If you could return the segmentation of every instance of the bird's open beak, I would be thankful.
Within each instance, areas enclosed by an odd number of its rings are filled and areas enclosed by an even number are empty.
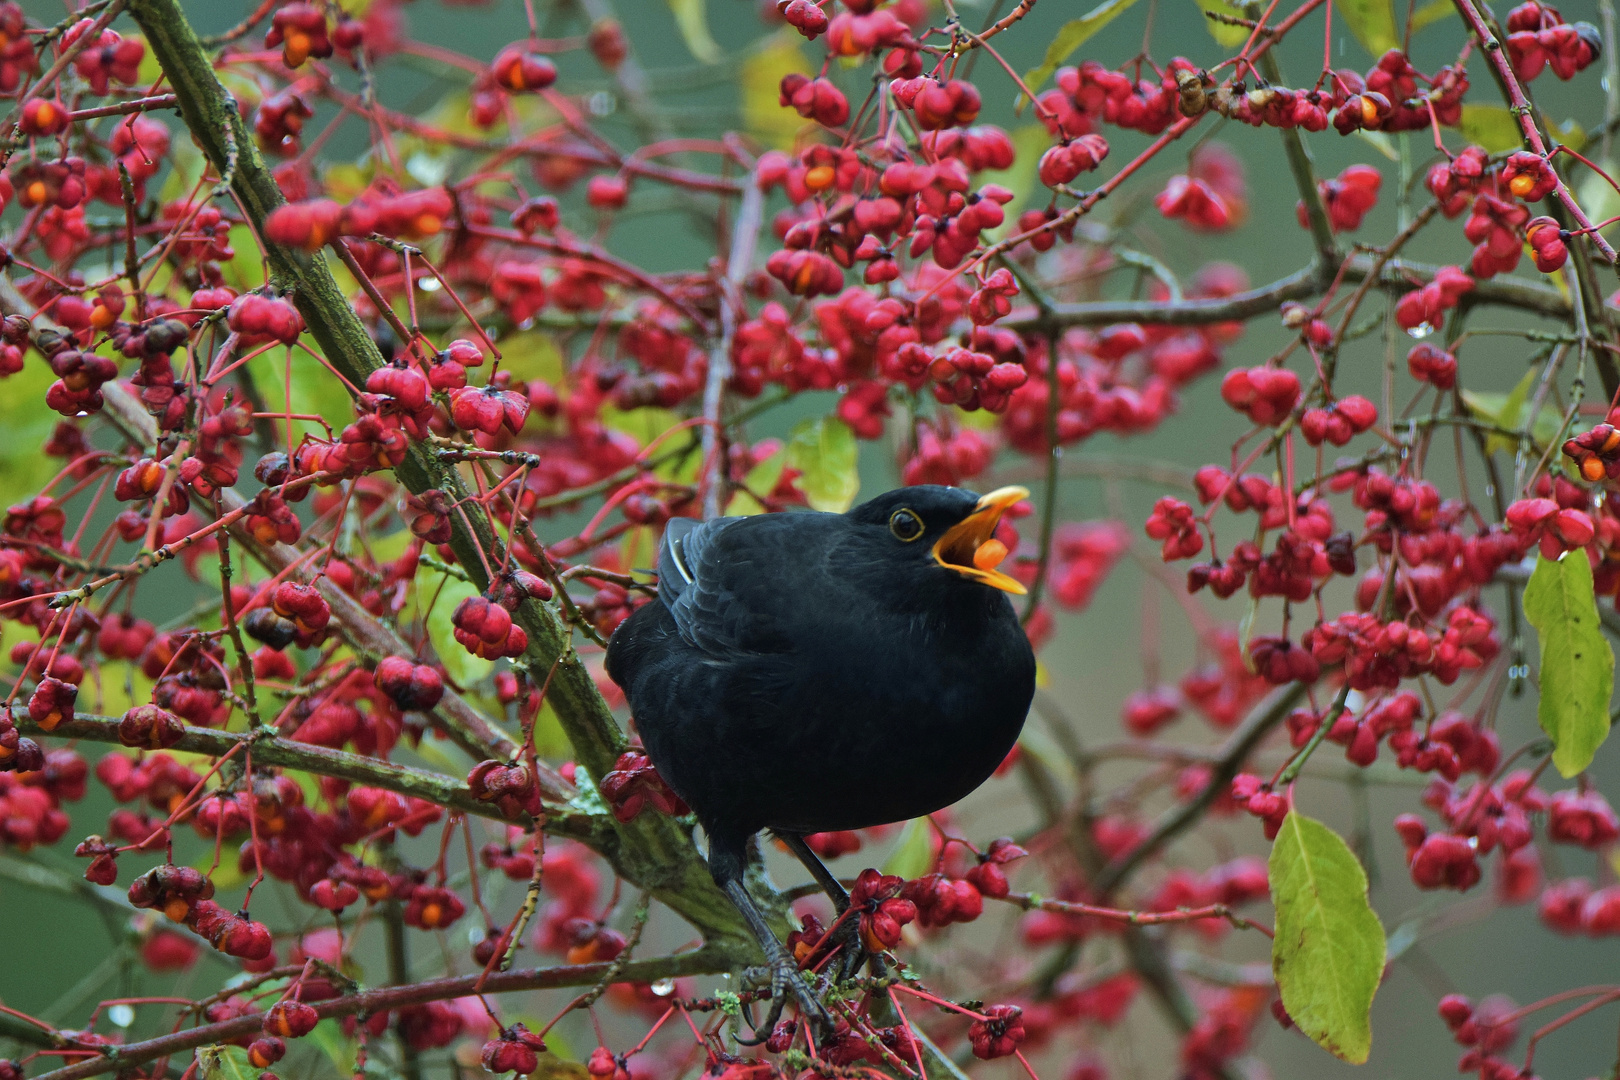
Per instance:
[[[984,495],[969,516],[949,529],[933,547],[933,556],[939,564],[972,580],[1017,595],[1028,592],[1022,583],[997,569],[1008,553],[1006,547],[993,537],[1004,511],[1030,495],[1029,490],[1018,486],[1008,486]]]

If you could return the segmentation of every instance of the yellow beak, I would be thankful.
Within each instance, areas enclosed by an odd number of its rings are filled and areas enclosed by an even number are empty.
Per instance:
[[[1029,497],[1029,490],[1019,486],[1008,486],[984,495],[977,504],[973,513],[949,529],[933,547],[933,556],[939,564],[968,578],[1015,595],[1024,595],[1027,591],[1022,583],[997,569],[1008,553],[1005,547],[993,537],[1004,512],[1016,503]]]

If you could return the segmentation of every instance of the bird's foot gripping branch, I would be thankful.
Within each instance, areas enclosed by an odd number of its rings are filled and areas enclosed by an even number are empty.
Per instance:
[[[1567,1069],[1613,1070],[1561,1033],[1620,1002],[1620,987],[1599,981],[1518,1005],[1518,970],[1455,988],[1422,943],[1483,916],[1477,904],[1408,908],[1399,888],[1492,892],[1496,906],[1537,905],[1541,951],[1620,932],[1619,822],[1602,789],[1620,582],[1620,379],[1614,332],[1617,70],[1612,13],[1523,5],[1198,1],[1206,27],[1163,5],[780,0],[715,36],[701,0],[671,0],[679,44],[607,3],[245,2],[94,0],[46,24],[0,1],[0,381],[0,624],[8,667],[0,713],[0,863],[10,916],[53,894],[102,917],[111,939],[46,1001],[30,960],[0,966],[0,1078],[570,1073],[614,1080],[942,1077],[995,1066],[1088,1080],[1141,1060],[1198,1080],[1251,1074],[1301,1035],[1351,1063],[1461,1044],[1461,1070],[1491,1080],[1532,1075],[1537,1053],[1569,1053]],[[1408,965],[1436,996],[1432,1030],[1401,1048],[1373,1022],[1381,983]],[[1140,686],[1111,660],[1123,618],[1140,620]],[[861,478],[893,466],[901,487],[855,506]],[[1173,1038],[1132,1043],[1139,997]],[[792,854],[795,876],[772,882],[760,854]],[[735,76],[740,117],[712,93]]]

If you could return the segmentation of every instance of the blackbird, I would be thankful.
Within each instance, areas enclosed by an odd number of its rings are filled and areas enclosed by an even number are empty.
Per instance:
[[[1007,550],[993,535],[1004,512],[1029,492],[1012,486],[984,495],[945,486],[918,486],[888,492],[843,514],[808,512],[668,523],[660,553],[658,599],[640,606],[611,636],[606,671],[625,692],[646,752],[666,783],[691,806],[708,836],[708,869],[758,939],[772,971],[773,1024],[788,989],[819,1028],[829,1022],[743,883],[750,839],[765,828],[782,838],[842,911],[849,897],[802,839],[806,834],[869,827],[926,815],[956,802],[984,782],[1011,751],[1024,722],[1034,691],[1035,657],[1007,595],[1026,592],[1022,584],[997,568]]]

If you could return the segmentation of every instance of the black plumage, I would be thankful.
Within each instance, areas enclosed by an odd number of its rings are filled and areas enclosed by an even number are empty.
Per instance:
[[[995,568],[1003,550],[990,538],[1003,511],[1027,492],[1008,488],[983,497],[957,488],[922,486],[888,492],[842,515],[810,512],[670,523],[659,558],[659,599],[641,606],[616,632],[608,645],[607,672],[624,689],[646,751],[666,782],[692,807],[708,834],[710,871],[747,917],[775,967],[783,955],[741,885],[749,838],[764,828],[781,834],[839,900],[842,894],[798,838],[808,833],[859,828],[921,816],[954,803],[986,780],[1016,742],[1033,694],[1036,661],[1007,594],[1023,587]]]

